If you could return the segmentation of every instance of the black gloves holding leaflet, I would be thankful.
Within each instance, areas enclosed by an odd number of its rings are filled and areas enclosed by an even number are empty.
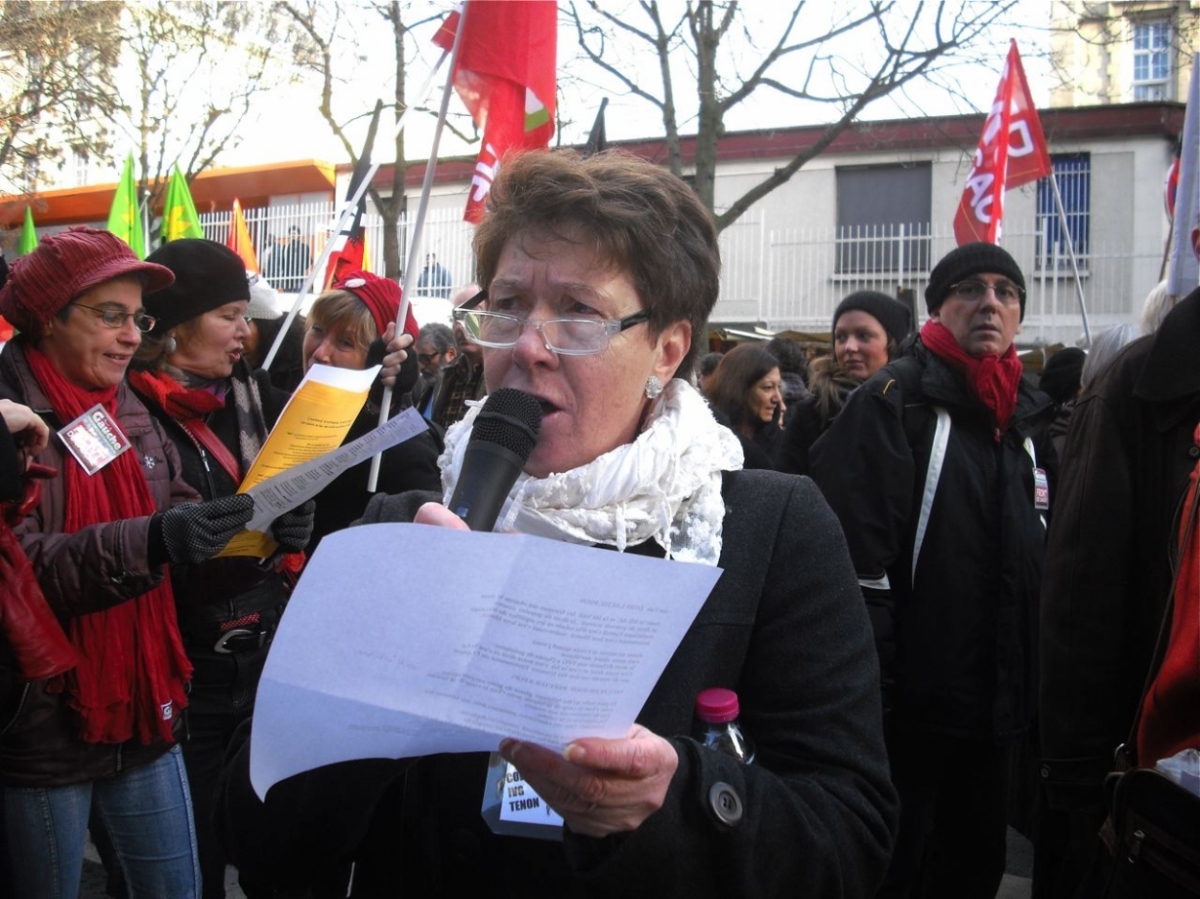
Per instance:
[[[242,530],[252,517],[254,502],[250,495],[238,494],[200,503],[187,503],[176,506],[159,516],[158,534],[165,557],[164,561],[195,564],[210,559],[226,545],[230,539]],[[151,544],[151,559],[156,555],[153,530]]]
[[[310,500],[302,505],[276,518],[271,527],[272,534],[282,551],[288,553],[304,551],[310,539],[314,523],[315,501]]]

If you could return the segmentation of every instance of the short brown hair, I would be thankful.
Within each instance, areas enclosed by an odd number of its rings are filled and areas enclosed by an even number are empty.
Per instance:
[[[649,316],[648,328],[655,337],[674,322],[687,321],[692,325],[691,346],[675,375],[688,378],[704,341],[702,334],[719,292],[720,252],[713,217],[686,183],[658,165],[618,151],[609,151],[584,158],[573,152],[532,151],[506,158],[490,191],[485,218],[475,231],[474,246],[480,283],[486,288],[494,279],[502,250],[511,239],[532,233],[573,241],[572,229],[579,229],[595,242],[599,257],[628,274]]]

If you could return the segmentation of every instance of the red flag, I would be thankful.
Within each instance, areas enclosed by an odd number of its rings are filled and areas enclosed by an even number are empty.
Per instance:
[[[323,286],[327,291],[333,282],[343,280],[348,272],[365,270],[365,229],[363,223],[366,207],[366,198],[365,193],[357,207],[353,217],[342,232],[335,239],[334,247],[327,265]],[[364,152],[352,174],[346,197],[347,201],[351,200],[371,167],[369,156],[370,152],[370,142]]]
[[[1003,213],[1003,194],[1008,187],[1016,187],[1050,174],[1052,168],[1039,118],[1031,97],[1015,41],[1011,42],[1008,56],[993,106],[986,120],[962,197],[954,219],[955,236],[959,245],[977,241],[998,243]]]
[[[248,272],[258,273],[260,270],[256,255],[238,199],[234,197],[230,229],[226,246],[241,257]]]
[[[453,84],[483,134],[482,147],[476,166],[464,219],[475,223],[482,219],[487,194],[505,155],[512,150],[546,149],[555,128],[557,4],[554,0],[510,0],[502,3],[467,0],[447,18],[433,39],[438,46],[451,50],[456,30],[462,22],[464,30],[453,75]]]

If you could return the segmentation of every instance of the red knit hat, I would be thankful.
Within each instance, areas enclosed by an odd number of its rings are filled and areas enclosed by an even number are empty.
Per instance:
[[[77,226],[42,239],[33,252],[14,260],[8,278],[0,292],[0,314],[21,331],[40,334],[42,325],[71,302],[93,287],[119,277],[134,275],[144,275],[144,295],[166,287],[174,281],[174,275],[166,267],[141,261],[126,244],[112,233],[83,226]]]
[[[378,334],[382,337],[388,324],[396,320],[402,296],[402,292],[397,282],[363,271],[347,272],[344,277],[331,285],[331,289],[342,290],[352,293],[365,303],[375,322]],[[410,307],[407,314],[403,332],[411,335],[415,342],[419,333],[419,327]]]

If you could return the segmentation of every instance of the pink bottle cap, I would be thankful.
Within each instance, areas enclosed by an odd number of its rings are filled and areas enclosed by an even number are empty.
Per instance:
[[[736,692],[723,688],[712,688],[701,691],[697,696],[695,707],[696,718],[709,723],[725,723],[736,719],[739,714],[739,704]]]

